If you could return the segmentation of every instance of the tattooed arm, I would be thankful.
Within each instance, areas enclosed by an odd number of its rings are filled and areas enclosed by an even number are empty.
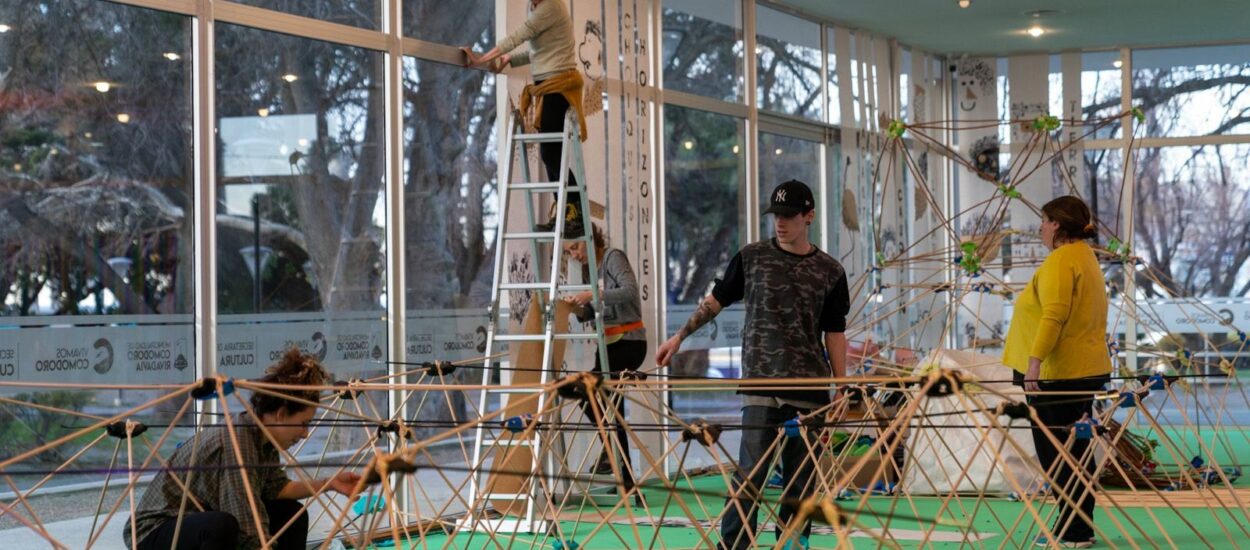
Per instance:
[[[683,340],[716,317],[722,311],[722,306],[714,296],[709,295],[702,300],[696,310],[678,332],[658,348],[656,356],[656,364],[663,366],[667,366],[673,355],[678,351]]]

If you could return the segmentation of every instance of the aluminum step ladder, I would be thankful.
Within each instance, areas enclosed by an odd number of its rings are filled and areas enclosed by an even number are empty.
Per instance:
[[[508,120],[507,163],[499,189],[499,221],[490,301],[485,357],[492,357],[502,342],[543,342],[539,377],[540,385],[545,386],[554,379],[552,375],[560,365],[553,365],[554,342],[558,340],[595,342],[603,366],[607,365],[597,261],[595,257],[579,127],[571,109],[565,119],[563,132],[526,133],[520,113],[513,110]],[[529,437],[505,438],[504,418],[495,418],[479,424],[476,430],[470,477],[470,508],[457,528],[477,531],[539,533],[546,532],[550,526],[536,507],[544,496],[538,478],[555,471],[555,465],[542,429],[528,430]],[[505,446],[529,446],[532,459],[523,491],[515,493],[488,493],[486,485],[491,473],[490,456]],[[561,299],[561,292],[592,291],[595,314],[592,332],[575,332],[571,322],[567,333],[556,332],[556,302]],[[509,320],[500,306],[506,292],[525,292],[538,302],[541,314],[541,334],[508,334]],[[540,181],[532,173],[529,148],[557,142],[563,144],[558,181]],[[563,244],[584,241],[588,253],[589,281],[583,284],[569,284],[561,281],[560,273],[565,260]],[[496,387],[480,392],[478,412],[486,416],[491,396],[499,396],[501,408],[505,399],[518,399],[538,393],[535,420],[558,423],[560,419],[542,419],[542,413],[549,404],[547,395],[537,389]],[[526,242],[534,265],[535,281],[509,281],[505,251],[510,243]],[[553,232],[535,231],[536,213],[541,204],[535,197],[548,192],[556,194],[556,223]],[[584,229],[581,236],[565,240],[566,207],[570,193],[578,193]],[[510,210],[515,193],[524,196],[526,225],[524,231],[509,231],[512,218]],[[501,517],[492,510],[491,502],[507,501],[524,503],[524,517]],[[488,363],[483,370],[482,386],[490,386],[492,371]],[[513,182],[514,164],[520,164],[521,182]],[[570,171],[578,185],[568,186]],[[540,256],[546,246],[551,250]]]

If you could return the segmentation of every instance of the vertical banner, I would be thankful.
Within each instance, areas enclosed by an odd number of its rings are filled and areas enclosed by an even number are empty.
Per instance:
[[[905,256],[916,259],[906,266],[907,283],[913,286],[909,297],[915,302],[908,312],[908,325],[916,328],[908,342],[914,353],[921,355],[941,345],[943,311],[947,308],[944,299],[948,295],[935,293],[931,290],[944,282],[945,271],[942,267],[940,254],[945,247],[946,232],[940,225],[940,216],[945,210],[943,203],[945,191],[941,183],[942,170],[937,169],[936,155],[930,152],[928,145],[915,140],[910,150],[911,160],[908,167],[913,173],[911,192],[912,216],[907,243],[915,247]],[[910,103],[908,124],[922,124],[932,122],[940,118],[940,99],[939,74],[933,74],[935,62],[924,52],[912,50],[909,85]],[[896,362],[903,363],[901,358],[896,357]]]
[[[869,203],[872,197],[864,197],[860,191],[859,167],[861,163],[857,129],[860,116],[853,89],[859,82],[859,71],[851,69],[858,63],[854,60],[853,35],[844,27],[834,27],[834,45],[836,53],[836,69],[841,84],[837,89],[842,121],[840,129],[840,156],[831,160],[842,188],[840,237],[836,257],[846,269],[848,281],[860,280],[859,275],[865,272],[863,266],[856,266],[856,255],[861,254],[869,239],[871,229],[868,218],[861,218],[861,205]],[[852,338],[858,337],[866,323],[863,314],[865,288],[851,288],[852,307],[848,323],[854,327],[849,331]]]
[[[654,219],[656,208],[654,188],[657,114],[653,100],[656,96],[652,82],[654,74],[652,32],[656,10],[652,0],[620,0],[618,13],[621,92],[621,131],[614,134],[622,137],[622,200],[626,249],[637,276],[644,320],[657,319],[658,302],[656,289],[658,284]],[[667,439],[657,432],[636,432],[636,436],[653,457],[663,454]],[[628,418],[632,423],[659,424],[667,422],[639,405],[628,406]],[[633,392],[651,411],[664,409],[668,400],[662,392]],[[653,350],[666,335],[664,327],[652,324],[647,327],[648,349]],[[655,369],[654,355],[649,351],[641,368],[647,370]],[[635,471],[643,472],[645,462],[634,459]]]
[[[873,41],[872,84],[875,89],[876,104],[872,110],[876,115],[872,132],[867,132],[873,149],[879,156],[876,160],[873,192],[877,199],[879,221],[873,263],[879,269],[880,277],[877,303],[871,304],[876,311],[878,340],[887,351],[904,344],[899,340],[906,326],[907,294],[903,288],[904,275],[907,265],[897,261],[907,246],[906,235],[905,188],[909,179],[905,173],[902,144],[885,135],[883,129],[900,116],[896,94],[899,73],[895,69],[895,61],[901,53],[894,42],[877,36]]]
[[[583,100],[586,110],[589,136],[584,145],[589,195],[593,202],[591,216],[594,222],[606,231],[610,246],[625,252],[637,277],[644,321],[656,319],[656,287],[658,278],[655,268],[653,169],[654,132],[651,54],[652,6],[650,0],[572,0],[571,10],[577,45],[577,60],[586,84]],[[569,349],[567,364],[578,371],[593,368],[595,350],[580,344]],[[655,457],[663,453],[664,440],[659,433],[634,432]],[[639,406],[626,406],[629,422],[651,424],[660,421]],[[647,323],[648,346],[653,349],[664,335],[662,327]],[[570,445],[570,456],[581,456],[593,438],[576,438]],[[631,391],[631,397],[646,401],[658,410],[663,400],[656,396]],[[654,368],[653,355],[649,353],[641,369]],[[639,473],[646,470],[637,457],[631,461]],[[633,449],[638,449],[637,441],[631,441]]]
[[[965,161],[976,170],[970,170],[961,164],[957,167],[958,195],[956,227],[959,234],[956,254],[961,263],[951,267],[956,271],[955,286],[957,296],[956,328],[961,347],[1000,347],[1006,328],[1003,316],[1004,300],[996,294],[974,290],[974,285],[995,284],[1000,280],[989,267],[1001,261],[1002,228],[997,210],[997,183],[1002,175],[999,156],[1000,146],[997,126],[969,123],[973,121],[997,120],[997,73],[996,60],[992,58],[963,58],[956,62],[955,116],[960,128],[956,135],[959,150]]]
[[[1082,56],[1081,52],[1065,52],[1061,56],[1063,118],[1065,121],[1063,130],[1061,146],[1068,146],[1061,158],[1062,167],[1063,189],[1059,194],[1072,194],[1087,195],[1084,160],[1084,141],[1080,138],[1088,130],[1072,123],[1082,119],[1082,88],[1081,84]]]
[[[1033,208],[1039,208],[1052,198],[1051,173],[1048,159],[1056,149],[1049,132],[1036,130],[1030,122],[1049,113],[1049,97],[1048,78],[1049,56],[1045,54],[1012,56],[1008,63],[1008,80],[1011,92],[1010,117],[1014,122],[1010,126],[1010,154],[1016,167],[1016,174],[1004,174],[1004,183],[1016,189],[1023,200],[1009,198],[1011,256],[1006,263],[1007,269],[1006,280],[1015,283],[1027,282],[1046,255],[1046,250],[1041,244],[1039,236],[1040,218]]]

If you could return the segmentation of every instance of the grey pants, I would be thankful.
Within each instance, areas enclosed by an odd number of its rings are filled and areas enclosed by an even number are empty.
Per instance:
[[[811,411],[790,406],[775,407],[757,406],[744,406],[742,418],[743,427],[738,466],[721,524],[721,549],[744,550],[752,547],[758,527],[759,496],[769,477],[774,452],[781,451],[780,471],[785,489],[777,512],[776,531],[778,537],[798,510],[800,502],[813,493],[812,481],[815,465],[802,436],[790,438],[785,436],[782,429],[784,422]],[[811,524],[808,520],[801,530],[802,536],[810,536]],[[810,433],[807,438],[809,442],[817,441],[816,434]],[[784,438],[779,446],[772,447],[778,437]]]

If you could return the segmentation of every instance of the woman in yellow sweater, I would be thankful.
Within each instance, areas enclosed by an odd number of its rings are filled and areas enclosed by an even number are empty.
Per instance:
[[[1097,236],[1090,210],[1082,200],[1071,195],[1052,200],[1042,207],[1042,243],[1051,251],[1016,301],[1004,351],[1004,363],[1014,369],[1014,381],[1028,392],[1027,400],[1045,427],[1034,426],[1033,437],[1039,462],[1044,471],[1049,471],[1061,455],[1046,434],[1046,429],[1060,442],[1068,442],[1071,425],[1092,414],[1093,394],[1107,383],[1112,369],[1106,338],[1108,301],[1101,267],[1088,240]],[[1091,485],[1080,479],[1072,481],[1073,473],[1067,462],[1060,460],[1052,476],[1059,514],[1052,530],[1060,547],[1087,548],[1094,544],[1094,530],[1087,518],[1093,519],[1094,503]],[[1077,460],[1084,458],[1090,440],[1072,438],[1067,452]],[[1037,546],[1050,546],[1050,540],[1043,534],[1036,541]],[[1084,514],[1075,513],[1064,493]],[[1049,392],[1089,392],[1083,395],[1068,393],[1053,394]],[[1086,457],[1085,468],[1090,469],[1090,460]]]

